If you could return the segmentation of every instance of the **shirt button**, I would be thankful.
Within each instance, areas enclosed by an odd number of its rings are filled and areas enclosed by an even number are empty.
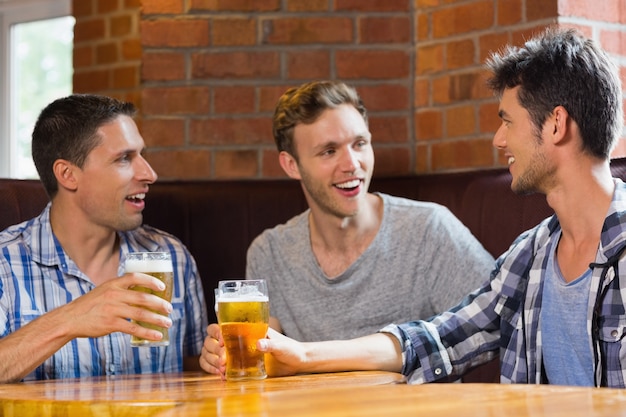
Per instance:
[[[405,348],[408,348],[410,345],[410,340],[406,340],[404,344]]]
[[[441,368],[436,368],[434,371],[435,375],[441,375],[442,371]]]
[[[617,330],[613,330],[612,332],[611,330],[611,336],[615,338],[617,337],[619,333],[618,332]]]

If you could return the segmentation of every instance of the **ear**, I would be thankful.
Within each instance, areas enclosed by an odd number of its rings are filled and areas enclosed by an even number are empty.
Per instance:
[[[53,171],[60,189],[62,187],[71,191],[75,191],[78,185],[77,170],[78,169],[75,165],[68,161],[61,159],[59,159],[54,162],[53,167]]]
[[[551,131],[549,132],[552,137],[553,144],[557,144],[572,133],[569,130],[571,126],[569,125],[570,120],[568,111],[562,106],[558,106],[554,108],[554,109],[550,118],[549,117]]]
[[[295,179],[300,180],[301,178],[299,171],[298,163],[294,157],[290,154],[285,151],[281,151],[279,154],[279,162],[282,168],[287,175],[291,178]]]

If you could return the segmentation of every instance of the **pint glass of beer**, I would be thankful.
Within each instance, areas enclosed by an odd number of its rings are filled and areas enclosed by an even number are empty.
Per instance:
[[[134,252],[127,254],[125,262],[125,273],[141,272],[155,277],[165,283],[166,288],[162,291],[155,291],[148,288],[137,286],[131,288],[134,290],[153,294],[171,303],[173,280],[173,266],[170,253],[164,252]],[[163,338],[158,341],[148,340],[135,336],[131,336],[131,346],[136,347],[165,346],[169,346],[169,334],[168,329],[152,324],[139,321],[136,323],[143,327],[156,330],[162,332]]]
[[[231,280],[218,282],[217,301],[218,308],[217,315],[226,350],[226,380],[232,380],[263,379],[267,376],[265,371],[264,354],[258,351],[256,345],[257,341],[265,337],[269,326],[269,299],[265,280]]]

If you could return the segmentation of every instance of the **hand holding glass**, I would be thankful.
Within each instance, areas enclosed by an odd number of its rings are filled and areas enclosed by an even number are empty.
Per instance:
[[[269,326],[269,299],[265,280],[228,280],[230,281],[219,281],[217,295],[217,315],[226,351],[226,380],[264,379],[267,375],[265,369],[264,354],[258,351],[256,345],[257,341],[265,337]]]
[[[140,272],[153,276],[162,281],[165,285],[165,290],[161,291],[155,291],[148,288],[137,286],[133,287],[132,290],[153,294],[171,303],[173,280],[173,266],[170,253],[164,252],[135,252],[127,254],[125,262],[125,273]],[[131,346],[135,347],[150,346],[169,346],[169,333],[167,328],[162,327],[149,323],[132,321],[143,327],[159,331],[164,335],[161,340],[157,341],[145,339],[135,336],[131,336]]]

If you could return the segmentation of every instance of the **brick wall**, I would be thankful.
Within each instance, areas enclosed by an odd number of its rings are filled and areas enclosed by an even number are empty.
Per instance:
[[[312,79],[342,79],[356,86],[370,112],[370,128],[373,133],[377,176],[466,170],[503,166],[490,141],[498,125],[497,104],[485,86],[482,64],[490,52],[509,42],[517,43],[556,20],[562,25],[575,25],[599,40],[616,57],[626,57],[621,34],[625,27],[617,0],[603,0],[601,8],[582,0],[142,0],[73,0],[76,18],[75,83],[76,92],[98,92],[133,100],[141,109],[140,128],[149,147],[148,158],[163,179],[282,177],[271,133],[271,117],[276,100],[285,89]]]

